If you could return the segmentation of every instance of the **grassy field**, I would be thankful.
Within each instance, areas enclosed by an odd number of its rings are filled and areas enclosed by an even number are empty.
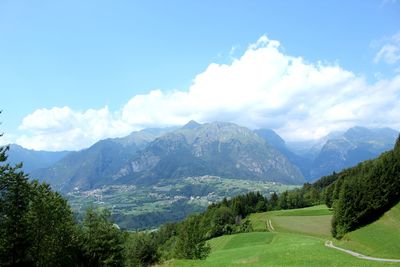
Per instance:
[[[383,263],[359,259],[347,254],[324,246],[325,240],[330,239],[330,221],[333,213],[324,205],[309,208],[252,214],[249,217],[254,227],[257,232],[229,235],[216,238],[209,241],[212,251],[209,257],[205,261],[175,260],[167,262],[162,266],[275,266],[400,266],[398,263]],[[399,221],[400,210],[398,206],[383,218],[385,223],[400,230]],[[274,232],[267,232],[266,223],[270,220],[275,230]],[[348,243],[350,249],[354,249],[356,242]],[[353,234],[359,235],[355,232],[348,236],[353,238]],[[359,244],[366,243],[360,239]],[[389,233],[375,233],[382,234],[388,235]],[[395,246],[392,250],[398,250]]]
[[[267,231],[267,221],[270,220],[276,232],[283,232],[307,234],[313,236],[330,238],[330,229],[332,213],[325,205],[321,205],[308,208],[289,210],[284,210],[261,213],[251,214],[249,217],[255,231]]]
[[[165,263],[163,266],[213,266],[217,267],[228,266],[400,266],[395,264],[381,263],[362,260],[326,247],[324,245],[324,240],[314,237],[300,234],[288,233],[254,232],[234,235],[224,236],[211,240],[212,252],[208,258],[204,261],[176,260]]]
[[[400,259],[400,203],[399,203],[387,212],[377,221],[367,226],[347,234],[341,241],[334,242],[336,245],[359,252],[369,256]]]

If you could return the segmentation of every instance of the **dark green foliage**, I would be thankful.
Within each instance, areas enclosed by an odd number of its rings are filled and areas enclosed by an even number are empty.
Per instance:
[[[6,163],[8,147],[0,147],[0,266],[72,266],[77,265],[76,259],[75,240],[75,223],[72,216],[72,213],[66,201],[59,194],[52,191],[49,185],[45,184],[40,184],[36,181],[29,183],[28,177],[21,169],[22,163],[15,166]]]
[[[279,202],[279,198],[278,196],[274,191],[272,195],[271,193],[271,196],[267,205],[267,210],[274,210],[278,208]]]
[[[333,172],[332,175],[321,177],[320,179],[313,183],[313,186],[319,189],[322,189],[327,187],[334,183],[338,178],[339,177],[337,173],[335,172]]]
[[[39,184],[35,179],[32,183],[28,183],[28,176],[21,169],[22,163],[15,166],[6,163],[8,147],[0,147],[0,266],[123,266],[123,252],[124,236],[108,219],[109,213],[105,212],[98,214],[92,210],[88,211],[82,227],[78,228],[73,218],[72,212],[65,199],[59,193],[53,192],[48,184]]]
[[[232,210],[226,206],[223,205],[219,207],[211,210],[207,216],[203,216],[203,223],[204,227],[208,229],[205,237],[209,238],[226,234],[230,234],[234,231],[232,226],[235,222],[235,216]]]
[[[324,201],[328,208],[332,208],[333,202],[333,194],[334,186],[332,185],[330,185],[323,189],[322,193],[322,197]]]
[[[31,261],[28,256],[28,251],[31,246],[31,236],[27,216],[26,217],[29,207],[29,203],[31,192],[27,176],[18,170],[18,167],[12,167],[8,165],[2,165],[0,168],[0,262],[2,266],[20,266],[29,265]],[[2,158],[4,159],[5,155],[3,153]]]
[[[205,259],[210,252],[210,246],[206,242],[204,231],[201,227],[201,221],[199,216],[192,215],[187,218],[181,225],[180,223],[175,249],[175,254],[177,258],[194,259]]]
[[[310,184],[304,184],[302,188],[297,189],[283,192],[278,198],[274,196],[274,202],[278,201],[277,202],[275,207],[270,204],[270,210],[277,209],[289,209],[302,208],[314,205],[321,204],[321,190],[318,188]]]
[[[160,256],[158,250],[158,245],[157,241],[152,233],[136,233],[130,235],[126,243],[126,266],[131,267],[136,267],[147,266],[152,265],[159,261]]]
[[[48,184],[39,184],[36,180],[32,184],[32,193],[27,216],[32,242],[29,251],[29,255],[36,266],[72,266],[76,260],[75,256],[76,240],[76,227],[71,210],[66,201],[59,193],[53,192]]]
[[[82,260],[85,266],[122,266],[124,261],[124,236],[117,226],[112,223],[109,219],[110,215],[109,211],[105,210],[100,211],[96,211],[92,209],[88,209],[81,228],[79,241],[80,248],[83,254]]]
[[[7,152],[10,147],[0,147],[0,266],[19,266],[30,265],[31,261],[28,256],[28,251],[31,244],[31,240],[26,216],[29,206],[29,200],[31,192],[27,177],[24,173],[19,170],[21,164],[14,167],[4,163],[7,159]]]
[[[178,200],[174,202],[168,207],[166,206],[162,212],[150,212],[142,214],[136,215],[127,214],[115,213],[111,216],[112,220],[120,223],[118,223],[121,229],[126,229],[145,230],[151,228],[156,227],[160,225],[164,222],[178,222],[184,220],[187,214],[191,214],[200,212],[204,210],[204,208],[200,206],[196,205],[190,205],[187,201],[183,200]]]

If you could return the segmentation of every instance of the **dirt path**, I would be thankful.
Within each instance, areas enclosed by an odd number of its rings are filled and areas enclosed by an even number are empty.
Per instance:
[[[326,247],[328,247],[336,249],[349,254],[355,257],[362,259],[370,260],[374,261],[389,262],[400,262],[400,259],[391,259],[379,258],[367,256],[364,255],[353,251],[341,248],[334,245],[333,245],[332,241],[326,241],[325,244]]]
[[[268,231],[273,232],[275,232],[275,230],[270,219],[268,219],[267,223],[267,227]]]

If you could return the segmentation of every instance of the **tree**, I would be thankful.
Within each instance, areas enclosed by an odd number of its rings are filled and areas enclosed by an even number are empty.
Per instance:
[[[31,245],[31,238],[26,216],[29,206],[29,201],[31,192],[27,176],[21,171],[19,169],[21,165],[14,167],[4,163],[0,168],[0,266],[25,266],[30,265],[30,260],[28,256],[28,251]],[[3,162],[7,159],[6,153],[7,149],[2,148],[0,157]]]
[[[27,216],[27,220],[30,226],[32,241],[30,249],[30,257],[37,266],[71,266],[75,260],[76,228],[72,212],[65,199],[58,193],[52,191],[49,185],[44,183],[40,184],[36,181],[32,181],[32,191],[31,199]]]
[[[270,198],[268,205],[268,210],[274,210],[278,208],[279,202],[278,204],[279,199],[278,194],[277,196],[276,192],[273,192]]]
[[[159,259],[159,254],[157,245],[151,233],[150,234],[144,233],[136,233],[130,235],[127,241],[126,256],[126,265],[129,267],[136,267],[149,266],[155,264]]]
[[[280,209],[287,209],[289,208],[288,195],[289,195],[288,191],[284,191],[279,197],[278,205]]]
[[[180,226],[179,232],[175,249],[175,254],[177,258],[194,259],[205,259],[210,252],[210,246],[205,242],[204,233],[203,229],[200,226],[200,220],[199,216],[192,215],[187,218]]]
[[[233,213],[232,209],[229,208],[223,205],[218,208],[213,209],[213,211],[209,214],[209,218],[205,219],[203,215],[203,220],[202,224],[204,229],[208,228],[209,229],[206,234],[206,237],[209,238],[220,236],[226,234],[231,234],[233,230],[232,227],[225,227],[228,225],[233,225],[235,222],[235,217]]]
[[[83,223],[79,240],[83,258],[81,259],[85,266],[122,266],[124,259],[124,245],[125,239],[120,229],[109,220],[110,214],[109,210],[104,210],[97,212],[91,208],[89,208],[86,213]]]
[[[71,211],[66,201],[59,194],[52,191],[49,185],[45,184],[40,184],[36,181],[29,183],[28,179],[28,175],[21,171],[22,163],[15,166],[12,166],[6,162],[8,147],[0,147],[0,266],[70,266],[75,264],[73,254],[73,240],[75,224]]]

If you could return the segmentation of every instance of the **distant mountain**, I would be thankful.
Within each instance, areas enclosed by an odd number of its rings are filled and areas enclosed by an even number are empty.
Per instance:
[[[163,179],[210,175],[222,177],[263,181],[274,181],[286,184],[298,184],[318,178],[354,165],[364,160],[373,158],[392,147],[399,133],[389,128],[377,129],[369,129],[361,127],[355,127],[343,132],[335,132],[320,140],[308,144],[310,148],[301,155],[293,152],[282,138],[272,130],[268,129],[251,130],[231,123],[219,122],[200,124],[192,120],[181,128],[149,129],[131,133],[128,137],[102,140],[85,150],[70,153],[51,162],[42,161],[42,169],[33,171],[31,176],[50,182],[55,189],[68,192],[76,188],[85,190],[113,184],[149,185]],[[23,160],[27,166],[29,160]]]
[[[289,150],[298,155],[302,157],[312,161],[317,157],[321,150],[328,140],[340,138],[343,136],[344,132],[340,131],[334,131],[321,138],[316,140],[312,140],[296,141],[286,142],[286,145]]]
[[[51,167],[35,171],[32,176],[42,179],[51,183],[53,187],[64,192],[68,192],[74,189],[86,190],[113,184],[151,184],[165,178],[180,178],[192,176],[213,175],[228,178],[232,178],[280,182],[288,184],[299,184],[305,181],[301,173],[282,153],[270,146],[261,138],[250,130],[234,124],[220,122],[201,124],[191,121],[181,128],[175,130],[170,128],[162,130],[149,129],[134,133],[124,138],[102,140],[87,149],[71,153]]]
[[[284,155],[291,163],[299,168],[305,178],[308,176],[312,161],[311,159],[304,156],[301,156],[293,152],[286,146],[286,142],[274,131],[270,129],[258,129],[253,131],[262,138],[263,138],[268,145],[274,148]]]
[[[207,123],[201,125],[192,121],[180,129],[166,134],[150,143],[145,149],[140,152],[113,177],[124,183],[140,183],[149,184],[163,178],[172,178],[192,176],[213,175],[228,178],[236,178],[282,182],[288,184],[298,184],[305,181],[300,171],[283,155],[277,150],[266,144],[264,140],[247,128],[230,123],[221,122]]]
[[[23,163],[23,168],[24,172],[29,173],[34,170],[48,167],[55,163],[61,159],[69,153],[68,151],[53,152],[32,150],[24,148],[16,144],[11,144],[10,149],[8,153],[8,162],[12,164]]]
[[[111,176],[128,162],[137,151],[143,148],[149,143],[159,136],[176,128],[166,128],[162,129],[154,128],[131,133],[128,137],[102,140],[88,148],[80,151],[72,152],[50,167],[37,170],[32,173],[32,177],[49,182],[54,188],[65,192],[71,190],[75,187],[86,189],[92,188],[103,184],[112,182]]]
[[[389,128],[380,128],[370,129],[358,126],[349,129],[341,135],[335,137],[335,138],[327,140],[314,160],[311,168],[309,177],[312,181],[322,176],[330,174],[334,171],[339,171],[345,168],[353,166],[362,161],[374,158],[381,154],[383,152],[392,149],[399,134],[399,132]]]

